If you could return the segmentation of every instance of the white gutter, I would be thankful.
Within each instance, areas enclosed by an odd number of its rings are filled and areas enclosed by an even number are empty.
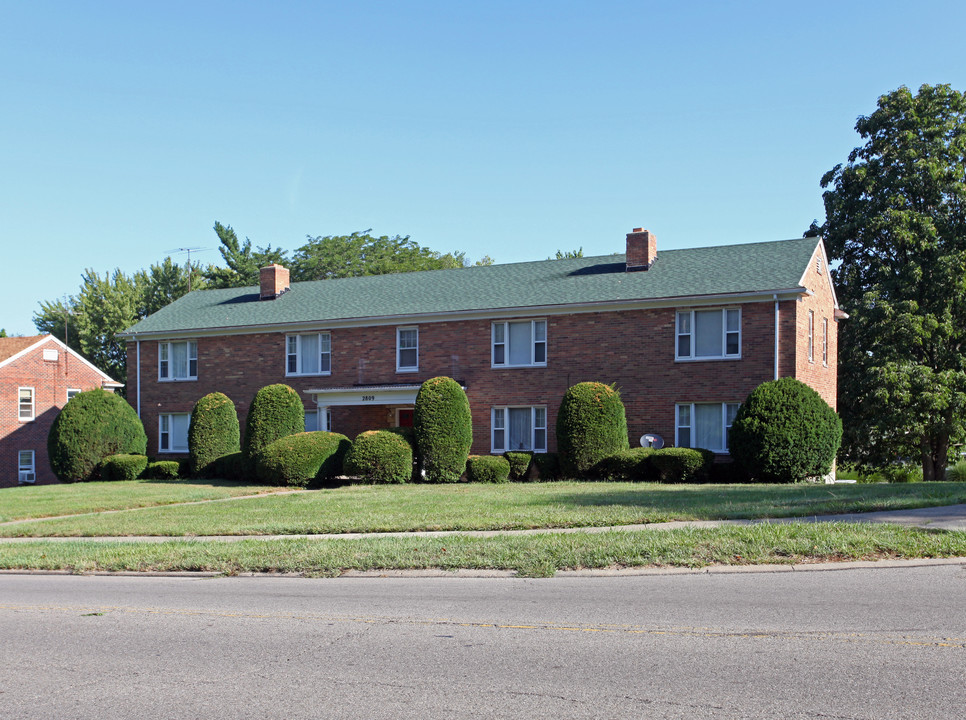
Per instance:
[[[777,293],[774,296],[774,380],[779,380],[779,302]]]
[[[137,414],[140,419],[141,413],[140,370],[141,368],[140,359],[140,340],[135,337],[136,343],[136,351],[137,379],[136,384]]]

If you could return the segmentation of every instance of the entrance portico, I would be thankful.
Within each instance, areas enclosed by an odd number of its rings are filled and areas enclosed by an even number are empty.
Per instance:
[[[316,402],[318,410],[318,429],[342,432],[346,434],[397,426],[412,426],[412,412],[420,384],[383,384],[379,385],[357,385],[341,387],[308,389],[304,392]],[[355,407],[359,412],[346,414],[336,411],[333,421],[333,409]],[[386,409],[384,417],[374,406],[380,406]]]

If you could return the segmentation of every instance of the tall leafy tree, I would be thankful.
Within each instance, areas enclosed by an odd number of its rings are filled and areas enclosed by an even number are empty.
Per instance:
[[[855,128],[865,143],[851,152],[847,163],[836,166],[822,178],[826,216],[823,232],[830,259],[839,262],[834,272],[841,304],[851,317],[841,325],[839,400],[845,430],[844,459],[869,469],[902,458],[918,458],[926,479],[942,479],[951,446],[966,439],[966,97],[946,85],[923,85],[915,95],[905,86],[879,98],[877,108],[870,116],[858,118]]]
[[[286,254],[284,250],[269,246],[252,248],[252,242],[247,238],[241,243],[232,227],[215,222],[214,229],[221,243],[219,251],[227,267],[208,266],[203,273],[210,288],[246,287],[259,284],[259,268],[275,263],[287,264]]]
[[[308,237],[306,243],[294,252],[291,267],[293,280],[314,280],[465,267],[468,265],[464,252],[441,253],[420,245],[406,236],[372,236],[368,230],[343,236],[328,236]]]

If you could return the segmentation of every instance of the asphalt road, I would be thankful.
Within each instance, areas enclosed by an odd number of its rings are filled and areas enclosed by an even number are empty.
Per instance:
[[[149,718],[823,718],[964,718],[966,707],[966,566],[947,566],[894,569],[522,579],[409,578],[365,579],[92,577],[36,575],[0,575],[0,719]]]

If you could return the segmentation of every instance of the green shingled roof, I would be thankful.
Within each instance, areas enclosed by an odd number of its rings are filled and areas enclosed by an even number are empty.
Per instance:
[[[782,241],[677,250],[659,250],[656,262],[648,271],[624,272],[624,254],[339,279],[293,283],[290,290],[274,300],[260,301],[257,287],[194,291],[126,330],[125,335],[169,333],[308,323],[323,324],[379,317],[396,317],[554,306],[773,291],[797,288],[816,246],[816,237]]]

